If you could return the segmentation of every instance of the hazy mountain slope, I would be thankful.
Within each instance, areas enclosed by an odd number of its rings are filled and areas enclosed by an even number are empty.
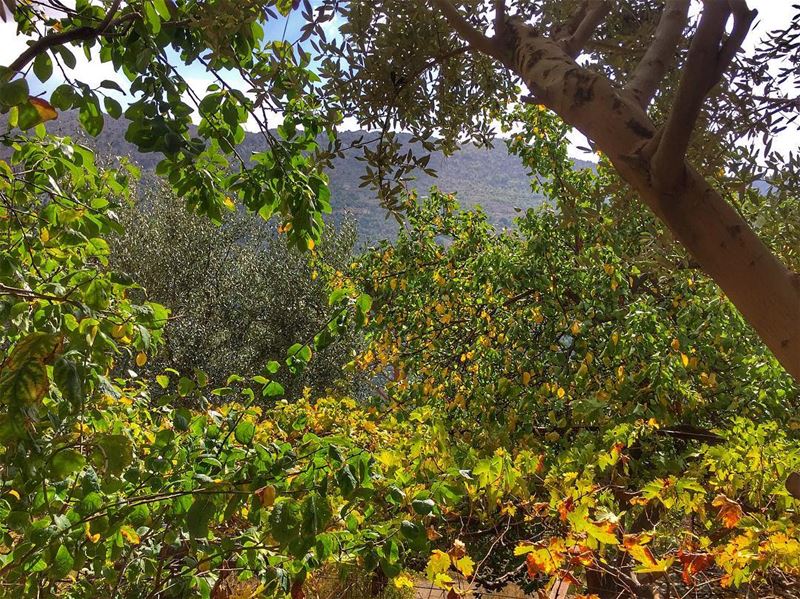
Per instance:
[[[498,226],[511,226],[513,218],[519,213],[514,208],[525,209],[539,205],[543,199],[531,191],[528,176],[517,158],[508,154],[504,144],[501,140],[494,148],[489,149],[467,146],[451,157],[435,154],[428,165],[439,173],[435,178],[422,173],[412,186],[423,193],[434,184],[445,191],[457,193],[463,205],[471,207],[480,204],[488,214],[491,222]],[[398,224],[379,206],[372,189],[359,187],[365,166],[353,153],[346,158],[337,160],[329,173],[335,214],[346,210],[351,212],[358,221],[360,239],[366,243],[395,236]],[[85,140],[102,154],[109,156],[122,155],[129,156],[146,171],[152,171],[159,159],[158,155],[140,153],[123,138],[128,121],[107,118],[104,130],[98,138]],[[49,129],[52,133],[75,135],[78,130],[75,113],[62,113],[59,119],[49,124]],[[258,149],[260,137],[250,133],[243,144],[244,153]],[[361,134],[354,132],[343,132],[341,136],[345,146]],[[401,141],[408,141],[408,136],[400,135]],[[581,162],[577,167],[591,166]]]

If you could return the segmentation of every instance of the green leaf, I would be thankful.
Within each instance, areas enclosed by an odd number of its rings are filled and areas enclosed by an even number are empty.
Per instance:
[[[117,119],[122,115],[122,109],[120,104],[114,99],[110,97],[106,96],[104,99],[104,106],[107,112],[112,118]]]
[[[294,500],[286,499],[276,503],[269,518],[272,536],[282,545],[286,545],[298,536],[301,523],[301,510],[299,505]]]
[[[240,443],[247,445],[251,443],[255,435],[256,429],[253,423],[246,421],[241,421],[236,427],[234,431],[235,439]]]
[[[149,30],[153,35],[157,35],[161,29],[161,19],[153,3],[145,0],[144,5],[145,20],[149,26]]]
[[[358,485],[353,468],[350,464],[346,464],[343,468],[338,471],[336,475],[336,479],[342,494],[345,499],[349,499],[353,494]]]
[[[133,462],[133,448],[131,440],[125,435],[121,434],[112,434],[110,435],[104,435],[96,439],[96,443],[102,456],[106,473],[118,476],[122,474],[127,467]]]
[[[213,502],[205,496],[199,496],[193,502],[186,515],[188,531],[193,538],[204,538],[208,536],[209,530],[209,524],[215,513],[215,508]]]
[[[266,368],[267,372],[271,374],[273,374],[277,373],[280,367],[280,363],[276,361],[272,360],[267,363]]]
[[[75,404],[79,402],[83,396],[82,383],[76,364],[70,360],[62,357],[55,362],[53,371],[54,381],[61,392],[62,396],[70,402]]]
[[[61,84],[51,93],[50,103],[55,107],[62,110],[67,110],[73,107],[76,99],[77,95],[73,87],[67,84]]]
[[[104,125],[104,118],[99,106],[97,97],[92,94],[87,98],[85,98],[79,109],[79,120],[82,125],[88,134],[95,137],[102,132]]]
[[[169,377],[166,375],[161,374],[163,375],[157,375],[156,378],[157,383],[162,387],[160,388],[166,389],[169,385]]]
[[[290,13],[293,7],[293,0],[276,0],[276,6],[281,15],[286,16]]]
[[[47,52],[43,52],[36,57],[33,63],[33,71],[37,78],[42,82],[46,82],[51,76],[53,72],[53,65],[51,57]]]
[[[124,91],[119,84],[112,80],[103,80],[100,84],[101,88],[114,90],[124,94]]]
[[[74,563],[74,559],[65,545],[60,545],[47,572],[48,576],[51,580],[58,580],[63,578],[73,569]]]
[[[416,499],[412,501],[412,509],[418,514],[424,516],[430,514],[435,506],[435,502],[430,498],[428,499]]]
[[[71,69],[74,69],[76,65],[76,60],[74,55],[69,49],[62,45],[57,47],[56,51],[60,54],[62,59],[67,67]]]
[[[284,387],[280,384],[275,381],[271,381],[263,388],[262,395],[266,397],[279,397],[284,395],[285,391]]]
[[[10,82],[0,83],[0,106],[7,108],[20,105],[27,102],[29,94],[28,82],[23,78],[19,78]]]
[[[153,4],[156,10],[163,21],[170,21],[171,15],[166,3],[164,0],[154,0]]]
[[[65,449],[55,454],[52,459],[51,466],[52,474],[59,479],[63,479],[82,468],[85,464],[85,459],[81,453],[72,449]]]

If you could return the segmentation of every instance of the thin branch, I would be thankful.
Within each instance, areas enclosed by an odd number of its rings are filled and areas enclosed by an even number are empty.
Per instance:
[[[573,36],[585,17],[589,6],[589,0],[583,0],[576,11],[571,16],[567,22],[554,29],[551,37],[557,42],[561,42],[567,40]]]
[[[114,21],[113,19],[121,4],[121,0],[114,0],[103,20],[97,27],[86,26],[66,31],[48,34],[40,38],[17,57],[8,67],[12,73],[20,72],[26,65],[40,54],[54,47],[77,41],[84,41],[104,35],[108,30],[112,29],[118,24],[131,18],[131,14]]]
[[[567,39],[562,42],[562,47],[567,54],[572,58],[576,58],[586,45],[598,27],[605,19],[611,7],[609,0],[589,0],[584,18],[583,18],[573,34]]]
[[[749,10],[747,5],[746,0],[729,0],[729,4],[731,8],[734,18],[734,22],[732,32],[721,48],[718,60],[718,67],[715,75],[716,81],[714,85],[721,80],[736,54],[739,50],[751,27],[754,20],[758,14],[758,10]]]
[[[655,95],[658,85],[674,62],[676,51],[688,21],[688,12],[691,0],[667,0],[655,32],[653,41],[635,70],[626,88],[642,107],[646,108]]]

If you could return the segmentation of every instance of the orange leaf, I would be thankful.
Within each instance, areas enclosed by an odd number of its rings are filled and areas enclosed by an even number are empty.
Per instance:
[[[683,565],[682,578],[685,584],[690,585],[695,585],[695,575],[707,569],[713,564],[714,560],[713,555],[706,553],[696,553],[680,549],[677,554],[678,560]]]
[[[723,494],[719,494],[712,502],[712,506],[719,508],[719,515],[723,522],[726,528],[734,528],[744,515],[743,511],[740,505]]]
[[[35,108],[38,113],[40,118],[40,122],[44,122],[56,119],[58,115],[58,113],[50,103],[40,98],[33,97],[29,97],[30,104]]]
[[[568,497],[559,505],[558,510],[561,521],[566,521],[569,514],[575,509],[573,497]]]

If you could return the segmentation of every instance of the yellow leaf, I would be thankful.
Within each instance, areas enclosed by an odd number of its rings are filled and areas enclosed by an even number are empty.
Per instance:
[[[233,210],[235,206],[234,202],[233,202],[232,198],[228,197],[226,197],[223,202],[226,207],[231,210]]]
[[[560,386],[557,390],[557,396],[558,398],[562,398],[564,397],[566,393],[564,389],[561,387]]]
[[[142,367],[146,364],[147,360],[147,355],[143,352],[139,352],[136,357],[135,361],[137,366]]]
[[[29,102],[36,110],[39,115],[40,121],[41,122],[57,119],[58,113],[50,103],[40,98],[30,97]]]
[[[50,238],[49,232],[46,228],[42,228],[40,232],[40,239],[42,243],[46,243],[48,242]]]
[[[12,489],[8,491],[8,494],[13,496],[14,497],[18,500],[20,500],[20,495],[16,490]]]
[[[307,241],[307,247],[309,251],[314,250],[315,246],[315,242],[313,239],[309,238]]]
[[[255,493],[259,498],[263,506],[267,507],[271,507],[274,503],[276,496],[276,488],[272,485],[268,485],[259,489]]]
[[[85,535],[88,540],[92,543],[97,543],[100,539],[100,534],[98,533],[92,534],[91,531],[90,526],[87,521],[84,526],[85,530]]]
[[[578,335],[581,331],[581,325],[578,321],[574,321],[571,326],[571,332],[573,336],[574,336]]]
[[[464,576],[468,577],[473,574],[475,565],[473,560],[469,556],[465,556],[460,559],[456,561],[455,566]]]
[[[140,542],[140,538],[136,531],[129,525],[125,525],[120,528],[120,533],[127,542],[133,545],[138,545]]]
[[[681,356],[681,362],[685,368],[686,367],[689,365],[689,357],[685,354],[682,353]]]
[[[514,551],[514,555],[517,556],[525,555],[534,551],[538,548],[531,544],[522,544],[515,547]]]
[[[451,562],[450,556],[446,553],[440,550],[434,550],[428,561],[426,569],[426,574],[429,580],[435,581],[437,575],[445,573],[449,569]]]
[[[680,347],[680,341],[676,338],[674,338],[671,343],[671,346],[674,351],[679,351]]]
[[[523,385],[527,386],[530,382],[531,378],[531,373],[527,371],[524,371],[522,375],[522,379]]]
[[[393,582],[396,588],[401,589],[407,588],[411,590],[414,586],[414,582],[408,575],[402,574],[394,578]]]

